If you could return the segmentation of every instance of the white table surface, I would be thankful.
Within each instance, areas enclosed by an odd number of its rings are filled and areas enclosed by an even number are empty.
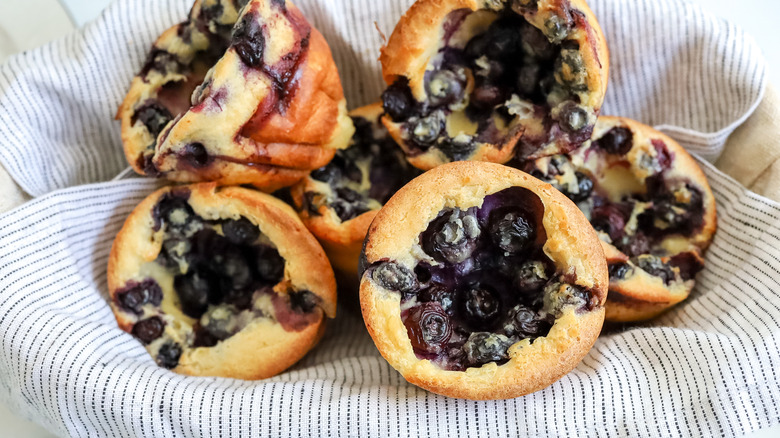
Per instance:
[[[66,34],[77,27],[95,18],[111,0],[0,0],[0,62],[13,53],[33,48]],[[772,83],[780,85],[780,27],[776,22],[780,12],[780,0],[743,0],[736,2],[732,0],[689,0],[699,4],[716,15],[726,18],[746,29],[757,40],[769,64],[769,79]],[[0,403],[0,438],[11,437],[46,438],[54,436],[41,427],[12,413],[4,404]],[[780,426],[751,435],[751,438],[768,438],[780,436]]]

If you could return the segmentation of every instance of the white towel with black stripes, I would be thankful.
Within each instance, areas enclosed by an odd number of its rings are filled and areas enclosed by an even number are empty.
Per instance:
[[[11,57],[0,69],[0,162],[34,200],[0,217],[0,397],[16,411],[59,435],[113,437],[300,436],[735,436],[780,423],[780,215],[780,205],[749,192],[706,162],[717,157],[728,135],[752,112],[764,93],[765,66],[756,44],[742,31],[683,0],[594,0],[590,3],[604,29],[611,49],[611,80],[603,113],[629,116],[662,129],[700,156],[717,198],[721,224],[693,294],[681,305],[654,322],[601,336],[579,367],[545,390],[512,400],[480,402],[450,399],[428,393],[405,382],[379,355],[356,315],[343,310],[318,347],[292,369],[276,377],[257,382],[179,376],[156,366],[140,343],[118,328],[108,305],[105,269],[111,242],[126,216],[158,183],[144,178],[109,182],[126,167],[114,113],[155,36],[187,14],[190,0],[120,0],[80,31],[38,49]],[[330,41],[352,108],[375,101],[383,88],[376,59],[382,39],[374,24],[387,35],[412,0],[298,0],[298,5]]]

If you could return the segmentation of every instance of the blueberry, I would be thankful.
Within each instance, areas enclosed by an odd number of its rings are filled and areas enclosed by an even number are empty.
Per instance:
[[[501,310],[501,304],[500,299],[494,291],[483,286],[471,286],[464,290],[460,295],[459,299],[461,312],[464,318],[471,327],[482,329],[487,329],[496,324],[496,319],[499,315]]]
[[[258,245],[255,249],[255,253],[256,259],[255,264],[255,268],[260,278],[271,284],[275,284],[281,281],[284,275],[285,261],[276,249],[270,246],[264,245]]]
[[[170,343],[170,342],[162,345],[159,350],[157,356],[156,361],[158,365],[168,369],[174,368],[178,365],[179,359],[182,353],[182,350],[180,345],[176,343]]]
[[[486,54],[486,50],[489,40],[487,33],[484,33],[479,35],[472,38],[466,45],[464,49],[464,52],[467,57],[471,59],[475,59],[485,55]]]
[[[476,145],[472,136],[461,134],[453,138],[446,138],[438,144],[438,148],[451,160],[455,161],[468,159],[474,151]]]
[[[288,293],[290,301],[291,308],[298,313],[310,313],[316,308],[319,302],[319,298],[315,294],[308,290],[304,290],[300,291],[292,291]]]
[[[435,141],[439,136],[443,128],[443,124],[444,120],[440,112],[435,112],[428,116],[419,119],[415,124],[412,130],[413,140],[417,143],[423,145],[428,145]]]
[[[593,188],[593,182],[588,176],[581,172],[577,171],[575,174],[578,184],[577,182],[578,193],[573,193],[569,191],[563,191],[564,194],[576,203],[583,201],[589,198],[592,192]]]
[[[586,77],[587,78],[582,57],[579,50],[562,50],[561,55],[556,61],[555,68],[556,73],[562,84],[574,91],[587,91]]]
[[[215,340],[223,340],[235,334],[237,328],[235,318],[236,314],[235,309],[227,305],[220,305],[218,306],[212,306],[200,319],[200,326],[205,331]],[[214,341],[205,343],[215,345]]]
[[[132,334],[145,344],[149,344],[161,336],[163,332],[165,324],[161,318],[156,316],[139,321],[135,323],[132,329]]]
[[[502,103],[507,99],[504,90],[497,85],[488,83],[477,86],[472,92],[470,102],[475,106],[479,108],[486,109],[492,108]]]
[[[462,97],[464,91],[464,87],[463,83],[455,72],[447,69],[440,69],[431,74],[426,84],[426,89],[428,93],[429,99],[433,105],[444,105],[453,103],[459,101]]]
[[[258,227],[245,217],[242,217],[236,220],[227,220],[222,223],[222,230],[225,237],[231,242],[237,244],[250,244],[256,241],[260,235],[260,231]]]
[[[399,77],[396,81],[383,92],[382,97],[384,110],[391,118],[395,122],[401,122],[407,119],[413,115],[415,111],[415,100],[411,93],[411,89],[409,87],[408,78],[404,77]]]
[[[504,328],[505,333],[509,336],[516,336],[520,338],[533,338],[546,335],[549,331],[551,324],[546,320],[539,317],[535,311],[528,307],[521,305],[516,305],[509,313],[509,317]]]
[[[191,246],[189,239],[170,237],[163,241],[161,251],[156,260],[158,263],[167,268],[178,270],[181,265],[190,263],[192,261]]]
[[[511,207],[505,207],[494,210],[490,215],[489,230],[493,242],[500,248],[509,254],[519,253],[530,247],[535,239],[536,235],[533,222],[516,209]]]
[[[625,228],[628,216],[618,204],[604,204],[594,208],[591,215],[591,225],[597,230],[602,231],[608,234],[613,242],[618,242],[625,233]]]
[[[538,64],[526,64],[520,68],[517,74],[517,90],[526,95],[530,95],[534,94],[539,83],[540,67]]]
[[[544,22],[544,32],[550,42],[557,44],[563,41],[568,36],[571,24],[565,19],[557,15],[553,15]]]
[[[660,257],[648,254],[644,254],[637,257],[634,262],[639,268],[651,275],[661,278],[666,285],[675,280],[675,275],[670,266],[664,263]]]
[[[609,265],[609,277],[612,279],[623,279],[630,275],[633,269],[629,264],[625,263],[618,263],[616,264]]]
[[[477,218],[472,214],[460,210],[456,210],[439,217],[432,222],[422,236],[422,246],[424,251],[436,260],[441,262],[445,261],[457,264],[469,258],[476,247],[476,239],[480,233]]]
[[[183,149],[181,154],[192,167],[199,168],[203,167],[209,164],[210,158],[203,143],[194,142],[186,145]]]
[[[391,290],[406,293],[414,291],[417,286],[417,281],[413,273],[405,267],[395,262],[388,261],[381,263],[375,267],[372,273],[372,279],[382,287]]]
[[[413,308],[404,316],[403,321],[407,329],[407,333],[411,342],[415,352],[432,354],[441,352],[452,334],[452,327],[448,316],[444,311],[440,304],[436,302],[427,302]]]
[[[251,283],[253,279],[251,270],[247,262],[237,248],[232,251],[226,253],[221,257],[215,258],[219,262],[212,264],[212,269],[222,275],[224,280],[221,289],[224,291],[231,289],[240,290],[247,288]]]
[[[155,222],[153,230],[157,231],[164,223],[167,227],[167,232],[176,235],[184,233],[194,225],[194,222],[200,222],[200,218],[195,214],[192,208],[188,203],[186,198],[180,197],[172,193],[169,193],[162,196],[160,200],[155,206],[152,214]]]
[[[328,183],[333,183],[337,181],[341,178],[341,170],[332,162],[327,165],[315,170],[310,173],[310,177],[315,180]]]
[[[200,274],[191,270],[185,275],[179,275],[174,278],[174,287],[179,297],[183,313],[193,318],[198,318],[207,310],[209,294],[213,288],[211,281]]]
[[[524,54],[532,58],[545,61],[550,60],[557,55],[558,51],[541,30],[530,24],[524,23],[520,29],[521,37],[521,47]]]
[[[633,141],[633,134],[629,129],[622,127],[615,127],[606,133],[600,138],[594,141],[596,146],[610,154],[620,155],[624,155],[631,150]]]
[[[523,263],[517,271],[515,283],[519,290],[525,293],[539,290],[543,287],[547,280],[547,275],[545,271],[545,267],[543,263],[539,261],[530,260]]]
[[[475,332],[470,335],[463,347],[466,354],[466,360],[470,366],[477,367],[492,362],[500,364],[505,362],[509,359],[508,354],[508,349],[513,343],[510,339],[503,335],[485,332]]]
[[[588,125],[588,112],[583,108],[574,104],[569,104],[562,109],[559,117],[560,127],[569,132],[576,132],[580,131]]]
[[[145,126],[152,136],[156,138],[163,129],[173,118],[170,112],[158,102],[151,100],[146,102],[135,110],[132,122],[139,121]]]
[[[129,281],[124,288],[117,291],[115,295],[118,304],[123,308],[137,314],[141,314],[143,305],[150,304],[155,306],[159,306],[162,299],[162,291],[158,283],[152,279],[146,279],[141,282]]]
[[[438,302],[446,312],[452,308],[453,302],[453,295],[445,288],[437,285],[433,285],[417,293],[417,300],[420,302]]]
[[[265,46],[265,39],[262,28],[258,23],[256,15],[253,12],[245,15],[239,23],[235,27],[233,31],[232,41],[236,52],[245,64],[251,67],[258,67],[262,65]]]
[[[165,50],[157,48],[153,48],[139,74],[142,77],[146,78],[147,75],[153,70],[163,74],[177,71],[181,69],[181,64],[175,55]]]
[[[486,45],[484,54],[491,58],[499,60],[509,59],[519,51],[520,35],[516,23],[502,20],[494,22],[488,31],[488,40]]]

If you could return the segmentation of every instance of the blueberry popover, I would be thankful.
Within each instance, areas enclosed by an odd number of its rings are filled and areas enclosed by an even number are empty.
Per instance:
[[[607,320],[622,322],[649,319],[685,299],[693,288],[696,274],[703,268],[703,254],[710,242],[716,229],[716,208],[714,198],[705,176],[693,158],[674,140],[650,127],[626,118],[599,117],[592,140],[571,153],[543,158],[528,162],[520,167],[535,176],[552,184],[577,204],[596,230],[604,246],[609,265],[610,283],[606,315]]]
[[[493,163],[464,161],[442,165],[421,175],[398,191],[377,214],[365,239],[361,262],[360,302],[366,327],[383,357],[410,382],[435,393],[468,399],[500,399],[520,396],[546,387],[575,367],[593,345],[603,324],[608,286],[607,264],[596,233],[573,203],[554,188],[518,170]]]
[[[524,157],[535,157],[570,151],[589,139],[606,92],[609,61],[603,34],[592,12],[583,0],[418,0],[400,20],[382,51],[380,59],[384,79],[388,86],[383,94],[384,122],[392,135],[403,148],[413,166],[426,170],[448,161],[469,160],[505,163],[517,153]]]
[[[122,136],[126,157],[137,173],[186,182],[213,181],[223,184],[250,184],[267,191],[291,185],[330,160],[337,149],[345,147],[354,129],[347,114],[341,83],[329,47],[322,36],[289,0],[197,0],[186,21],[166,30],[154,44],[143,67],[134,79],[117,116],[122,121]]]
[[[368,228],[376,213],[393,194],[421,172],[406,161],[404,154],[380,122],[383,111],[381,103],[375,103],[349,112],[356,130],[349,147],[338,151],[330,163],[314,171],[306,178],[292,187],[291,193],[304,223],[322,244],[335,268],[355,276],[362,244]]]
[[[187,375],[260,379],[272,376],[286,369],[300,359],[317,343],[323,332],[325,317],[334,318],[336,310],[336,288],[333,272],[323,250],[290,207],[272,196],[250,189],[238,187],[218,188],[213,182],[161,189],[148,196],[130,215],[113,243],[108,266],[110,303],[120,327],[143,343],[159,366]]]

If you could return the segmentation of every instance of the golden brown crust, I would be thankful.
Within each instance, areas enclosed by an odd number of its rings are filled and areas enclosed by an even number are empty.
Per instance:
[[[130,281],[140,282],[146,278],[153,278],[160,286],[163,292],[160,317],[166,322],[165,333],[178,342],[183,341],[181,328],[190,326],[196,321],[182,313],[173,284],[173,277],[153,262],[161,251],[163,230],[154,231],[155,220],[152,211],[161,198],[168,193],[190,193],[187,202],[197,215],[207,220],[246,218],[258,226],[285,260],[284,284],[288,284],[296,290],[308,290],[319,298],[319,309],[315,309],[308,324],[298,330],[286,329],[272,318],[256,318],[235,334],[211,347],[185,347],[175,371],[183,374],[219,376],[247,379],[266,378],[278,373],[292,365],[314,346],[321,336],[325,316],[334,317],[336,310],[336,288],[334,275],[326,256],[314,237],[308,232],[293,210],[281,201],[263,193],[240,187],[218,188],[214,182],[175,187],[164,187],[151,194],[138,205],[127,219],[114,241],[108,263],[108,286],[112,298],[111,305],[120,327],[129,333],[138,319],[148,315],[138,316],[119,307],[115,294]],[[278,289],[275,293],[284,294],[286,290]]]
[[[449,0],[418,0],[402,16],[386,44],[381,49],[380,61],[385,82],[390,86],[400,78],[407,78],[412,97],[421,102],[426,101],[425,77],[445,35],[445,22],[452,11],[461,10],[479,11],[503,9],[505,1]],[[525,11],[523,15],[529,23],[540,29],[544,28],[546,18],[564,13],[572,18],[573,27],[566,39],[577,42],[587,76],[585,80],[587,92],[578,92],[577,102],[592,113],[588,118],[592,124],[600,110],[608,85],[609,54],[604,35],[592,11],[584,0],[541,0],[536,11]],[[471,154],[463,159],[501,163],[509,162],[515,154],[518,141],[526,141],[530,144],[542,143],[536,156],[548,155],[565,146],[557,144],[560,140],[551,139],[549,126],[544,126],[536,120],[522,119],[512,120],[497,141],[477,141]],[[421,152],[412,142],[402,123],[395,122],[390,115],[385,115],[383,122],[391,134],[408,155],[409,162],[417,168],[428,170],[440,164],[457,159],[448,156],[437,147],[430,147]],[[472,77],[467,88],[474,86]]]
[[[388,291],[364,275],[360,287],[361,310],[368,330],[383,357],[409,381],[430,391],[449,396],[479,400],[517,397],[547,386],[575,367],[594,343],[602,327],[608,281],[605,258],[597,236],[577,207],[551,186],[514,169],[495,164],[475,162],[455,162],[438,167],[420,176],[396,193],[377,215],[370,227],[365,243],[364,256],[367,264],[390,259],[412,271],[417,261],[410,251],[430,222],[443,209],[449,207],[467,208],[480,205],[485,196],[513,186],[523,187],[535,193],[544,205],[543,225],[547,233],[544,251],[561,273],[576,277],[575,284],[592,290],[597,303],[593,311],[578,313],[572,307],[567,307],[555,323],[547,336],[535,339],[532,343],[527,339],[514,344],[509,350],[510,361],[501,366],[491,363],[464,371],[446,371],[427,360],[421,360],[416,357],[401,317],[400,294]]]
[[[252,0],[241,13],[226,24],[231,26],[237,21],[257,21],[263,29],[269,29],[261,62],[265,67],[250,67],[245,64],[236,47],[240,42],[235,33],[228,49],[214,65],[201,66],[210,40],[193,24],[182,23],[168,30],[157,41],[154,47],[176,54],[183,62],[192,59],[187,83],[186,102],[175,104],[168,97],[164,104],[174,117],[155,139],[142,122],[133,120],[136,109],[146,102],[157,102],[163,85],[182,78],[182,73],[153,74],[149,77],[136,77],[117,115],[121,119],[125,153],[131,165],[139,173],[160,174],[170,180],[185,182],[212,181],[222,184],[251,184],[267,192],[290,185],[304,177],[308,171],[322,166],[333,157],[334,149],[344,148],[354,129],[348,116],[339,76],[329,48],[321,34],[310,26],[298,9],[289,0],[284,7],[267,0]],[[295,80],[284,83],[283,95],[279,93],[274,75],[290,75]],[[187,159],[190,145],[201,144],[200,160]],[[288,55],[301,56],[295,65],[284,66]],[[183,28],[191,29],[188,41],[181,36]],[[198,15],[200,2],[195,4],[191,17]],[[189,100],[192,90],[194,105],[190,107]]]

